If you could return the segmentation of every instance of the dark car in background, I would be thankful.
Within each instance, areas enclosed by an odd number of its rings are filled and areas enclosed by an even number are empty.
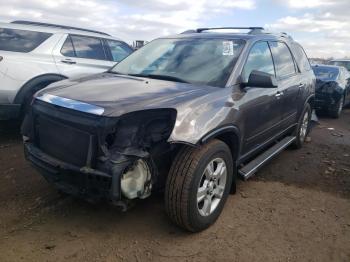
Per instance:
[[[350,59],[341,59],[337,60],[332,60],[327,64],[336,66],[345,67],[349,72],[350,70]]]
[[[315,65],[313,69],[317,79],[316,85],[315,104],[315,108],[317,113],[321,114],[324,112],[337,119],[340,115],[344,106],[350,102],[350,73],[343,67],[324,65]]]
[[[26,157],[43,175],[47,180],[64,192],[91,200],[109,200],[116,205],[127,208],[133,200],[146,198],[158,190],[165,190],[165,209],[170,218],[178,225],[192,232],[203,230],[215,222],[222,210],[230,192],[235,192],[237,175],[247,179],[266,163],[288,146],[301,147],[308,133],[314,98],[315,77],[307,57],[302,47],[286,34],[272,34],[260,28],[248,28],[248,33],[231,33],[224,30],[215,32],[207,27],[155,40],[136,51],[107,72],[78,79],[61,81],[37,93],[22,128]]]

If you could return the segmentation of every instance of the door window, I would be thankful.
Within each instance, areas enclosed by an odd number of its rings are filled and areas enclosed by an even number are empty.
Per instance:
[[[272,75],[275,76],[274,66],[272,58],[270,49],[267,43],[268,42],[259,42],[254,45],[249,54],[245,65],[243,70],[242,77],[242,81],[247,84],[251,72],[255,70],[267,73]]]
[[[71,38],[72,37],[68,36],[62,47],[61,52],[62,55],[69,57],[74,57],[76,56],[75,53]]]
[[[116,41],[107,39],[106,41],[109,48],[112,56],[112,60],[116,62],[120,62],[122,60],[134,51],[126,44],[118,41]]]
[[[79,58],[93,59],[98,60],[107,60],[106,55],[104,51],[101,39],[92,37],[80,36],[75,35],[71,35],[70,38],[71,38],[75,53],[75,56]],[[69,43],[66,44],[69,45]]]
[[[294,54],[299,67],[301,71],[302,72],[306,71],[310,71],[311,70],[311,66],[308,58],[303,48],[298,44],[294,44]]]
[[[292,54],[286,44],[282,42],[271,42],[270,44],[273,57],[275,64],[276,70],[276,74],[278,78],[282,78],[293,75],[296,73],[296,69]]]

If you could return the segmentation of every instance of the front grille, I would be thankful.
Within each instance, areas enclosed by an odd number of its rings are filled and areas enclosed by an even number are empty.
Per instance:
[[[35,129],[36,131],[36,138],[38,146],[42,151],[59,160],[81,167],[85,166],[90,163],[92,155],[92,150],[94,146],[95,137],[89,133],[51,119],[43,115],[39,115],[36,119]]]

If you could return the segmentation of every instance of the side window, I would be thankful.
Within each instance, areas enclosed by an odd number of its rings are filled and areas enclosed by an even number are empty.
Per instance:
[[[111,53],[113,61],[118,62],[119,62],[132,53],[133,51],[127,44],[117,41],[107,39],[106,41]]]
[[[271,75],[275,75],[274,66],[272,58],[270,49],[267,43],[268,42],[259,42],[254,45],[249,54],[245,65],[242,74],[242,81],[244,82],[248,82],[249,76],[251,72],[255,70],[271,74]]]
[[[61,54],[68,57],[74,57],[76,56],[75,53],[73,46],[72,41],[70,36],[68,36],[63,45],[61,49]]]
[[[291,53],[289,49],[285,43],[279,42],[271,42],[270,45],[276,68],[276,74],[278,78],[281,78],[286,77],[292,75],[296,73],[296,70],[293,58]]]
[[[72,42],[74,47],[76,57],[81,58],[93,59],[102,60],[106,60],[106,56],[103,47],[101,39],[91,37],[81,36],[71,35]]]
[[[48,33],[24,30],[5,28],[0,28],[0,50],[7,51],[26,53],[31,52],[49,38],[53,34]]]
[[[311,66],[308,58],[303,48],[298,44],[294,44],[294,54],[299,67],[301,71],[302,72],[306,71],[310,71],[311,70]]]

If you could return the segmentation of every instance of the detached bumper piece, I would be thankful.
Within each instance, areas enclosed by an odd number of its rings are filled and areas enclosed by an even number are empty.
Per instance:
[[[89,200],[95,202],[104,199],[111,199],[111,194],[112,176],[106,173],[90,168],[81,168],[58,160],[48,155],[30,143],[25,143],[25,157],[38,169],[48,182],[52,183],[60,190],[66,193]],[[120,195],[120,192],[113,192],[113,195]]]

